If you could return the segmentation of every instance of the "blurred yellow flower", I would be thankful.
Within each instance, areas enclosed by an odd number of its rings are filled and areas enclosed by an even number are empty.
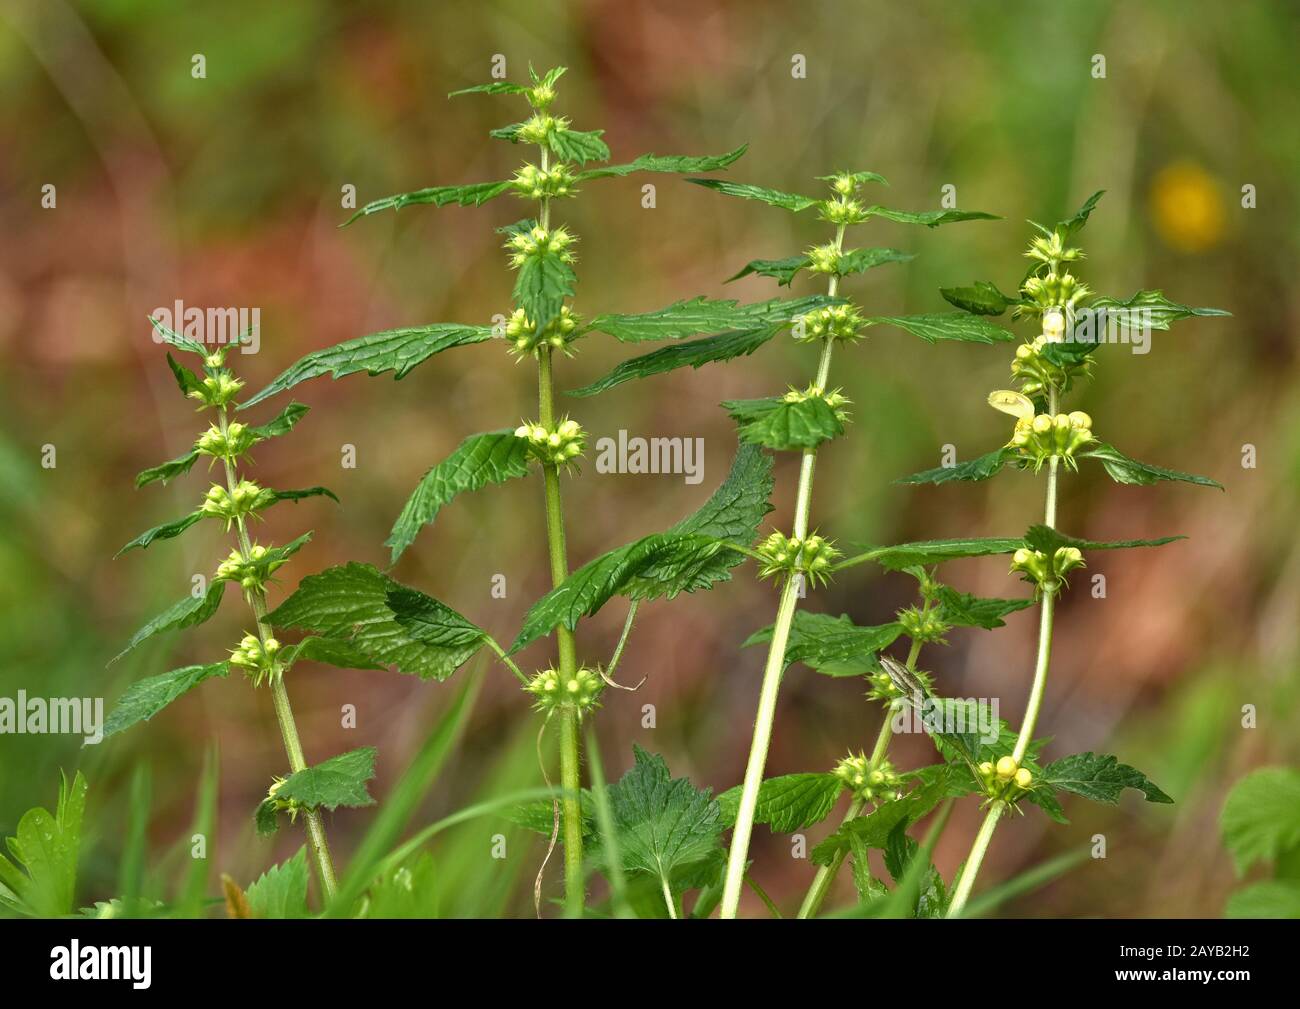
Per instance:
[[[1160,170],[1152,181],[1149,199],[1154,225],[1166,244],[1181,252],[1199,252],[1211,247],[1222,237],[1225,224],[1225,209],[1221,190],[1215,179],[1200,165],[1190,162],[1177,162]]]

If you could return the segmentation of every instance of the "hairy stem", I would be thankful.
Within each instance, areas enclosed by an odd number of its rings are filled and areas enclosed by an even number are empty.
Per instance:
[[[1060,586],[1056,584],[1046,584],[1041,587],[1040,624],[1034,677],[1022,725],[1012,755],[1017,764],[1022,761],[1031,743],[1041,708],[1050,662],[1054,629],[1055,598]],[[960,915],[971,893],[982,862],[999,820],[1008,807],[1005,802],[996,801],[989,808],[956,885],[947,915],[952,918]],[[1059,466],[1059,458],[1054,456],[1049,459],[1045,503],[1044,524],[1051,528],[1056,527]],[[1049,393],[1049,412],[1054,416],[1058,409],[1058,392],[1054,387]]]
[[[291,773],[303,771],[307,766],[290,700],[279,669],[269,680],[272,699]],[[325,904],[332,901],[337,891],[337,880],[328,841],[320,814],[316,809],[307,809],[305,813],[306,830]],[[258,590],[244,593],[255,620],[258,637],[263,646],[274,634],[265,620],[267,610],[264,591]],[[238,544],[244,561],[250,560],[252,547],[243,515],[236,518]],[[223,461],[228,490],[233,496],[238,480],[234,467],[228,456]],[[219,425],[223,435],[227,432],[226,410],[219,411]]]
[[[757,802],[770,745],[780,681],[785,667],[784,658],[792,622],[798,603],[800,580],[792,575],[783,584],[764,670],[750,751],[728,857],[720,915],[723,919],[735,919],[738,910],[744,879]],[[817,450],[814,446],[803,451],[795,508],[793,536],[800,539],[807,536]],[[834,341],[827,338],[823,344],[815,381],[817,388],[824,390],[828,381]],[[839,277],[832,274],[828,284],[828,294],[833,297],[838,293]],[[845,229],[842,224],[836,231],[835,246],[841,249]]]

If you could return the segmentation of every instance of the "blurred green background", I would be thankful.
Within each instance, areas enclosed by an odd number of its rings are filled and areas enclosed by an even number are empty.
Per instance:
[[[1109,589],[1098,601],[1082,579],[1065,601],[1043,722],[1053,754],[1103,749],[1146,770],[1178,804],[1066,805],[1073,823],[1056,828],[1035,810],[998,834],[982,886],[1105,833],[1109,853],[1000,912],[1023,915],[1218,915],[1235,880],[1215,823],[1227,787],[1255,765],[1296,762],[1300,554],[1293,528],[1300,471],[1300,392],[1295,382],[1300,91],[1295,3],[555,3],[179,4],[166,0],[12,0],[0,7],[0,530],[0,696],[118,696],[129,681],[233,648],[248,623],[234,597],[204,628],[164,638],[105,669],[136,627],[186,592],[229,548],[215,527],[112,560],[137,531],[189,510],[204,485],[200,474],[135,493],[133,473],[183,451],[198,427],[144,321],[158,304],[260,307],[262,351],[235,359],[255,390],[303,353],[381,328],[446,320],[483,322],[508,309],[511,283],[494,229],[523,215],[510,196],[476,209],[417,207],[338,230],[342,186],[355,184],[360,202],[418,187],[507,177],[523,154],[486,134],[521,117],[518,99],[444,96],[486,79],[495,53],[518,81],[528,66],[568,65],[557,109],[582,129],[603,127],[617,162],[644,152],[712,154],[750,143],[729,178],[818,194],[813,177],[839,169],[880,171],[893,186],[869,196],[907,210],[938,207],[942,186],[955,185],[959,205],[1006,218],[931,231],[877,222],[859,240],[920,253],[846,285],[870,314],[943,310],[937,287],[987,279],[1010,291],[1023,275],[1024,219],[1060,220],[1098,188],[1108,192],[1083,235],[1082,278],[1107,295],[1161,287],[1173,300],[1228,309],[1232,319],[1181,322],[1144,356],[1103,348],[1097,378],[1071,404],[1092,413],[1099,436],[1136,458],[1217,477],[1228,493],[1177,485],[1117,487],[1096,467],[1064,482],[1061,525],[1094,539],[1188,534],[1177,546],[1092,558]],[[1041,484],[1015,473],[985,484],[903,488],[893,478],[935,464],[945,443],[967,459],[1004,441],[1008,423],[983,404],[989,390],[1008,385],[1009,348],[937,346],[882,328],[834,362],[855,422],[819,463],[813,522],[839,540],[878,543],[966,534],[1016,534],[1041,514]],[[292,435],[257,452],[258,478],[277,487],[328,483],[344,502],[281,506],[258,531],[264,543],[316,528],[282,585],[345,558],[387,565],[384,537],[420,474],[471,432],[514,424],[534,412],[534,375],[491,343],[436,358],[405,379],[318,380],[294,391],[314,409]],[[59,768],[87,771],[93,831],[78,893],[82,904],[113,894],[133,768],[152,767],[151,851],[186,843],[205,746],[220,745],[220,815],[213,867],[245,882],[301,843],[293,829],[271,843],[254,838],[250,812],[284,762],[268,696],[233,677],[207,685],[146,726],[86,750],[70,737],[0,736],[0,835],[32,804],[54,802]],[[775,595],[746,568],[711,594],[648,606],[628,649],[622,676],[646,686],[609,697],[597,723],[610,776],[630,766],[632,741],[665,754],[674,773],[723,790],[742,776],[763,655],[737,645],[771,618]],[[665,175],[599,181],[556,210],[580,237],[579,312],[651,310],[686,295],[773,297],[771,281],[722,282],[749,259],[785,257],[829,236],[812,218],[719,197]],[[568,406],[593,435],[703,436],[706,478],[584,474],[565,486],[573,564],[688,514],[724,476],[736,440],[719,400],[771,394],[810,380],[814,351],[785,339],[732,364],[670,374]],[[505,637],[546,584],[539,483],[519,480],[448,507],[393,572]],[[290,683],[310,761],[359,745],[379,745],[379,798],[408,761],[451,689],[398,676],[302,666]],[[432,820],[476,796],[540,783],[532,717],[512,678],[492,670],[465,743],[420,814]],[[796,666],[786,677],[768,773],[823,769],[874,739],[876,718],[856,681],[828,680]],[[531,883],[545,846],[495,820],[450,831],[434,850],[447,882],[442,912],[531,914]],[[1018,723],[1031,670],[1034,616],[1024,612],[990,635],[959,631],[927,661],[945,693],[1003,698],[1002,713]],[[878,624],[909,597],[910,581],[862,568],[811,596],[808,607]],[[796,905],[814,869],[759,827],[754,872],[781,906]],[[597,336],[558,369],[561,389],[585,384],[628,353]],[[958,588],[997,596],[1022,590],[996,558],[948,571]],[[961,803],[936,855],[950,879],[978,821],[977,803]],[[614,605],[581,629],[589,662],[612,651],[623,613]],[[334,846],[344,856],[373,811],[334,814]],[[779,458],[775,521],[787,521],[797,464]],[[904,768],[932,760],[926,740],[907,736],[892,751]],[[492,834],[509,835],[507,859],[489,858]],[[358,728],[340,727],[342,705],[358,705]],[[1258,728],[1240,727],[1244,704],[1258,707]],[[507,599],[490,596],[495,573],[507,575]],[[641,208],[644,183],[657,185],[656,208]],[[806,79],[791,77],[792,55],[807,57]],[[192,55],[206,57],[206,80],[191,77]],[[343,445],[356,446],[357,468],[341,467]],[[41,208],[44,185],[56,186],[57,208]]]

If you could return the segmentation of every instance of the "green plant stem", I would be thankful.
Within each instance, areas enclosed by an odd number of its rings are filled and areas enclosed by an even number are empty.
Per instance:
[[[271,696],[291,772],[296,773],[305,769],[307,764],[283,676],[278,668],[270,680]],[[323,894],[323,904],[332,901],[337,891],[337,879],[327,838],[319,811],[307,808],[304,813],[309,844]],[[254,615],[259,640],[263,646],[274,634],[265,619],[267,611],[264,591],[245,592],[245,597]],[[236,517],[237,538],[242,555],[247,562],[251,554],[251,544],[243,515]],[[232,496],[238,481],[232,461],[226,456],[223,460],[228,490]],[[220,429],[224,437],[227,431],[226,410],[219,411]]]
[[[770,745],[781,678],[785,667],[784,658],[792,622],[798,603],[800,580],[792,575],[783,583],[760,690],[759,702],[742,791],[728,857],[720,915],[724,919],[734,919],[737,915],[744,879],[757,802]],[[814,446],[803,451],[794,515],[793,536],[800,539],[807,536],[817,450]],[[827,338],[823,344],[814,385],[824,390],[828,381],[834,341]],[[833,297],[837,295],[839,278],[832,274],[828,284],[828,294]],[[842,224],[836,231],[835,246],[841,249],[845,230]]]
[[[1048,584],[1041,587],[1040,624],[1034,677],[1023,721],[1012,755],[1017,764],[1022,761],[1031,743],[1041,708],[1050,662],[1054,629],[1055,598],[1060,585]],[[962,913],[999,820],[1009,807],[1002,801],[995,801],[989,808],[959,877],[947,913],[947,917],[957,917]],[[1050,528],[1056,528],[1059,464],[1059,458],[1054,456],[1049,459],[1044,517],[1044,524]],[[1049,395],[1049,412],[1054,416],[1058,409],[1058,391],[1053,388]]]

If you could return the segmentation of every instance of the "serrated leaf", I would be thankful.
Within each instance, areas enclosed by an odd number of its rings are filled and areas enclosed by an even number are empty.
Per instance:
[[[359,209],[342,225],[348,226],[359,218],[389,209],[397,210],[410,205],[430,204],[440,207],[454,203],[461,206],[478,206],[510,190],[513,184],[510,180],[461,185],[429,187],[421,190],[393,195],[370,202]]]
[[[598,316],[588,325],[587,330],[602,332],[629,343],[663,340],[675,340],[696,335],[748,328],[756,324],[787,324],[802,315],[839,301],[822,295],[790,299],[774,299],[745,305],[733,300],[713,300],[703,297],[679,301],[660,310],[638,314],[609,314]]]
[[[167,327],[150,315],[149,320],[156,333],[164,343],[181,350],[195,354],[206,359],[208,352],[204,345]]]
[[[1255,883],[1241,889],[1230,895],[1224,909],[1224,916],[1231,919],[1300,919],[1300,881],[1284,880],[1271,880]]]
[[[1073,547],[1082,551],[1107,550],[1162,546],[1187,538],[1183,536],[1175,536],[1152,539],[1136,539],[1116,541],[1095,541],[1082,539],[1068,535],[1048,526],[1039,524],[1029,527],[1024,538],[1024,545],[1049,555],[1054,554],[1056,550],[1062,547]]]
[[[815,447],[844,433],[845,428],[836,411],[821,396],[789,403],[783,396],[766,398],[723,402],[722,406],[737,423],[740,437],[743,441],[777,450],[805,449]]]
[[[127,688],[105,721],[102,734],[109,736],[153,717],[178,698],[209,678],[227,676],[230,667],[224,662],[183,667],[137,681]]]
[[[319,496],[324,496],[333,500],[337,503],[340,499],[330,490],[322,485],[308,488],[284,490],[265,488],[254,500],[256,508],[260,509],[282,501],[290,501],[295,502],[302,499]]]
[[[698,511],[664,532],[647,536],[603,555],[577,569],[566,580],[531,606],[511,650],[512,655],[560,625],[572,630],[583,616],[593,615],[615,594],[646,600],[707,588],[729,577],[729,570],[745,558],[726,543],[752,544],[763,516],[771,509],[768,500],[772,489],[771,460],[759,448],[741,445],[727,478]]]
[[[199,454],[196,450],[192,450],[174,459],[142,471],[136,476],[135,485],[137,489],[141,488],[151,483],[160,481],[165,484],[169,480],[177,476],[188,473],[198,458]]]
[[[307,900],[308,874],[305,846],[290,859],[267,870],[246,890],[246,900],[254,918],[261,919],[300,919],[308,916]]]
[[[558,315],[565,299],[573,297],[577,277],[571,266],[553,248],[539,249],[524,256],[519,266],[513,293],[514,300],[525,310],[527,316],[539,330],[543,329]]]
[[[154,542],[158,540],[174,538],[184,532],[193,525],[200,521],[203,516],[201,511],[196,511],[179,519],[156,526],[142,533],[119,550],[115,557],[135,548],[145,549]]]
[[[1099,309],[1139,312],[1140,323],[1153,329],[1168,330],[1172,323],[1191,317],[1230,317],[1232,313],[1211,307],[1190,307],[1169,301],[1160,290],[1141,290],[1125,300],[1107,297],[1100,297],[1087,304],[1087,311]]]
[[[1055,227],[1055,232],[1060,235],[1062,242],[1067,242],[1083,228],[1100,199],[1104,194],[1105,190],[1099,190],[1091,195],[1074,215],[1067,219],[1058,223]]]
[[[1268,767],[1252,771],[1236,783],[1229,792],[1220,815],[1220,827],[1224,842],[1233,858],[1238,874],[1243,874],[1259,861],[1277,862],[1300,850],[1300,771],[1283,767]]]
[[[306,405],[296,402],[290,402],[277,416],[267,423],[251,428],[251,433],[257,442],[289,433],[309,410]]]
[[[818,181],[835,182],[845,174],[850,178],[854,185],[860,185],[867,182],[871,182],[888,186],[888,181],[880,174],[870,171],[860,171],[852,173],[843,173],[817,177]]]
[[[1000,220],[999,216],[981,212],[975,212],[952,210],[936,210],[916,212],[895,210],[874,204],[866,209],[866,215],[880,217],[898,223],[919,224],[932,228],[943,224],[974,220]]]
[[[864,272],[883,264],[908,262],[916,258],[916,254],[887,248],[858,248],[842,253],[835,274],[842,277]]]
[[[287,670],[299,661],[315,662],[340,668],[370,670],[376,670],[384,668],[349,641],[339,638],[325,638],[312,636],[284,648],[278,656],[282,669]]]
[[[562,160],[576,162],[582,166],[591,161],[607,161],[610,157],[610,150],[601,138],[605,130],[581,131],[561,128],[551,130],[547,136],[547,146]]]
[[[521,85],[506,81],[495,81],[490,83],[477,85],[449,92],[448,98],[470,94],[487,94],[491,95],[504,94],[524,94],[528,89]]]
[[[202,382],[194,372],[182,365],[168,352],[165,357],[181,392],[187,396],[192,392],[202,390]]]
[[[931,811],[950,794],[951,782],[947,767],[942,765],[938,772],[921,781],[920,785],[897,800],[884,803],[871,812],[848,821],[812,850],[811,860],[818,865],[829,865],[836,855],[850,850],[850,838],[865,848],[884,849],[892,832],[901,825],[910,825]]]
[[[1035,601],[1033,597],[1016,599],[982,598],[956,591],[950,587],[940,585],[935,596],[938,605],[937,616],[941,620],[954,626],[974,627],[992,629],[1004,626],[1003,617],[1033,605]]]
[[[70,784],[65,774],[61,774],[59,796],[54,815],[42,807],[34,807],[26,811],[18,821],[15,836],[7,839],[8,851],[26,872],[0,853],[0,907],[8,907],[15,912],[41,918],[57,918],[71,914],[74,908],[75,888],[87,789],[85,777],[78,771]]]
[[[755,822],[769,824],[774,833],[788,833],[809,828],[824,820],[834,807],[843,787],[840,780],[830,773],[797,773],[766,779],[761,783],[754,818]],[[717,795],[723,827],[734,826],[742,790],[740,785]]]
[[[312,809],[323,808],[332,811],[339,807],[362,807],[373,805],[375,801],[368,793],[367,784],[375,775],[376,748],[363,747],[336,756],[292,774],[276,791],[276,799],[295,802]]]
[[[877,670],[877,654],[904,634],[902,625],[896,622],[872,626],[857,626],[845,614],[837,618],[829,615],[797,610],[791,626],[785,654],[786,667],[800,661],[821,674],[837,677],[862,675]],[[755,632],[743,643],[743,647],[771,642],[773,628],[769,626]]]
[[[696,369],[708,363],[727,360],[751,354],[773,338],[784,327],[779,323],[726,333],[697,340],[670,345],[623,362],[604,376],[581,388],[569,391],[569,395],[577,397],[591,396],[635,379],[644,378],[688,366]]]
[[[440,509],[460,493],[476,491],[490,483],[502,484],[509,479],[526,476],[529,462],[528,443],[508,429],[473,435],[466,439],[444,460],[428,470],[405,505],[385,543],[391,550],[391,559],[394,564],[423,527],[434,522]]]
[[[628,164],[606,166],[577,173],[576,182],[582,182],[603,177],[624,176],[640,171],[647,171],[663,173],[686,173],[715,171],[726,167],[741,157],[747,149],[747,144],[720,156],[660,156],[646,153]]]
[[[1056,760],[1043,768],[1040,780],[1042,785],[1056,790],[1070,792],[1101,803],[1117,804],[1123,789],[1131,788],[1142,792],[1148,802],[1159,803],[1172,803],[1173,799],[1163,792],[1141,772],[1131,766],[1119,763],[1114,756],[1085,752]]]
[[[1223,489],[1221,484],[1210,478],[1172,470],[1134,460],[1124,455],[1107,443],[1096,443],[1091,448],[1077,453],[1078,457],[1095,458],[1101,461],[1108,474],[1118,483],[1137,485],[1150,485],[1163,481],[1184,482]]]
[[[217,611],[224,593],[226,581],[213,581],[204,594],[197,597],[189,595],[149,621],[134,634],[124,649],[110,660],[109,665],[116,662],[146,640],[156,634],[169,630],[186,628],[203,624]]]
[[[399,623],[389,604],[389,593],[405,588],[371,566],[352,562],[304,578],[296,591],[266,618],[272,627],[298,629],[347,641],[375,662],[426,679],[446,680],[479,649],[483,632],[457,613],[461,631],[432,643],[417,638],[413,631]]]
[[[1020,303],[1021,298],[1004,295],[993,282],[977,281],[971,286],[940,289],[941,296],[955,307],[972,314],[990,316],[997,316],[1003,314],[1007,308]]]
[[[797,213],[819,205],[823,200],[752,185],[708,178],[689,178],[685,181],[717,191],[726,195],[758,201]]]
[[[1015,450],[1004,447],[979,457],[951,466],[942,466],[912,474],[894,481],[901,484],[939,484],[955,481],[982,481],[996,475],[1005,465],[1016,457]]]
[[[773,260],[760,259],[751,261],[737,273],[728,279],[728,283],[753,273],[757,273],[777,280],[779,286],[790,286],[797,273],[811,265],[811,261],[806,255],[796,255],[785,259]]]
[[[937,564],[956,559],[1013,553],[1023,545],[1023,538],[972,537],[913,542],[889,546],[864,548],[863,558],[874,562],[891,571],[902,571],[915,566]]]
[[[441,601],[407,586],[390,589],[386,597],[388,606],[398,624],[415,640],[429,648],[447,652],[458,667],[487,642],[488,634]]]
[[[886,316],[864,319],[864,326],[884,324],[900,328],[932,344],[941,340],[950,340],[988,344],[1010,341],[1015,339],[1013,334],[983,317],[961,312],[948,313],[934,313],[905,316]]]
[[[266,387],[238,407],[243,410],[304,381],[327,374],[336,379],[361,371],[373,376],[392,370],[397,381],[404,378],[410,371],[433,355],[452,348],[486,341],[493,335],[490,327],[449,323],[382,331],[364,336],[308,354],[283,372]]]
[[[617,782],[608,787],[607,792],[617,838],[617,847],[625,872],[648,874],[673,891],[679,884],[677,871],[711,856],[717,848],[723,825],[718,802],[710,797],[709,790],[698,790],[685,778],[672,779],[663,757],[651,754],[634,744],[634,766]]]

